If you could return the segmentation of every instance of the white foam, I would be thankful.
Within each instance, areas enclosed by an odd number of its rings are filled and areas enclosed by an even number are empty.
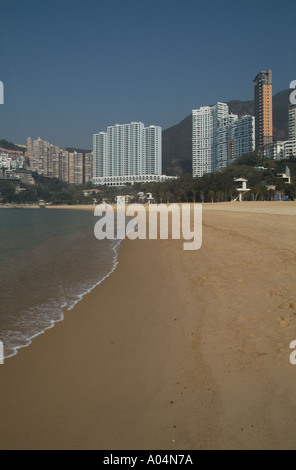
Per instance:
[[[74,293],[74,299],[70,306],[66,300],[62,303],[54,306],[46,305],[33,308],[41,309],[43,316],[48,308],[52,313],[52,308],[55,307],[59,313],[56,318],[43,318],[43,322],[49,322],[48,326],[40,327],[40,319],[37,326],[35,325],[36,329],[40,328],[40,330],[32,334],[24,335],[22,337],[22,333],[10,330],[6,332],[6,337],[10,335],[17,336],[12,339],[20,344],[16,345],[9,344],[5,345],[4,356],[5,359],[15,356],[20,349],[30,346],[32,343],[33,339],[44,333],[45,331],[54,327],[57,322],[64,321],[63,308],[67,308],[70,312],[83,298],[112,274],[118,265],[118,248],[122,240],[115,240],[112,247],[114,254],[112,261],[112,266],[109,272],[100,279],[92,284],[90,287],[84,288],[83,293]],[[24,345],[19,343],[24,341]]]

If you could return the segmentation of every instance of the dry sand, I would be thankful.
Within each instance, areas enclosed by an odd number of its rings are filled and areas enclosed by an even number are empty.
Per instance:
[[[203,205],[203,245],[199,251],[183,251],[180,240],[125,240],[121,245],[118,266],[114,273],[88,295],[71,312],[65,312],[65,320],[33,340],[32,344],[0,366],[0,449],[177,449],[296,449],[296,366],[290,363],[290,342],[296,338],[296,202],[237,203]]]

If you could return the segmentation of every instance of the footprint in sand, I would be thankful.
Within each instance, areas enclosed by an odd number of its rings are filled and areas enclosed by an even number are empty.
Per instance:
[[[271,297],[276,296],[282,296],[282,294],[278,291],[270,291],[265,294]]]
[[[293,301],[285,303],[284,303],[278,306],[278,308],[288,310],[295,310],[296,307],[295,302],[291,302]]]
[[[277,317],[277,322],[280,327],[286,327],[288,326],[290,322],[290,318],[286,316],[286,317],[281,316],[283,317]]]
[[[278,308],[284,310],[288,310],[291,312],[290,315],[288,315],[282,316],[277,318],[277,321],[280,327],[284,327],[288,326],[291,322],[294,315],[295,317],[296,313],[296,310],[295,312],[296,306],[294,302],[288,302],[278,306]]]

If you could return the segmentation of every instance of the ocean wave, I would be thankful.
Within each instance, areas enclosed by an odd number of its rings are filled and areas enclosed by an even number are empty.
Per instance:
[[[118,250],[122,240],[115,240],[111,242],[111,246],[113,253],[113,258],[111,261],[111,267],[107,273],[98,278],[93,277],[89,279],[73,283],[65,289],[58,285],[56,287],[56,297],[46,302],[21,312],[17,315],[17,325],[15,315],[7,315],[5,329],[1,331],[4,345],[4,359],[12,357],[16,355],[20,349],[30,346],[34,338],[42,334],[47,330],[53,328],[57,322],[64,320],[63,309],[66,308],[70,311],[89,293],[113,273],[118,264]]]

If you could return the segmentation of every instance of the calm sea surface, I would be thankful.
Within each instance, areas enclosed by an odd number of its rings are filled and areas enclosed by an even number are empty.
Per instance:
[[[4,345],[4,357],[15,355],[19,348],[29,345],[32,338],[63,319],[62,307],[66,305],[69,310],[88,292],[105,278],[114,268],[116,264],[118,242],[107,240],[98,241],[94,236],[94,225],[97,220],[92,211],[41,209],[1,209],[0,214],[0,339]]]

